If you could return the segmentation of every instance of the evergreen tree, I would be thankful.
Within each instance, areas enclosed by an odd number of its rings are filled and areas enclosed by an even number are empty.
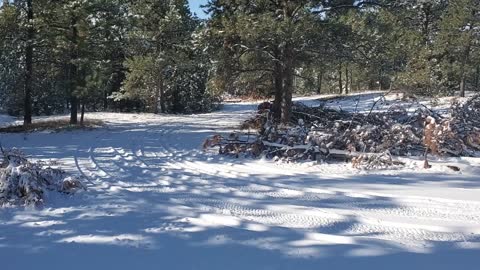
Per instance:
[[[4,1],[3,5],[0,9],[0,92],[1,108],[10,114],[15,115],[20,115],[23,110],[22,106],[24,98],[23,97],[23,84],[24,78],[22,78],[24,64],[21,60],[24,46],[24,33],[21,29],[21,23],[22,19],[20,10],[17,6]]]
[[[147,109],[155,113],[197,111],[192,104],[192,100],[183,102],[183,98],[190,97],[191,88],[197,89],[199,94],[204,94],[206,86],[206,76],[197,76],[205,74],[204,67],[195,63],[196,58],[192,46],[192,36],[198,25],[198,21],[192,17],[188,8],[188,2],[183,0],[173,0],[169,1],[137,1],[131,5],[132,19],[134,24],[129,34],[129,43],[131,48],[128,59],[125,64],[128,71],[123,89],[120,93],[113,94],[116,100],[129,99],[136,99],[142,101]],[[204,101],[204,97],[197,94],[196,97],[199,104]]]
[[[82,123],[86,110],[135,110],[155,112],[190,113],[212,110],[219,96],[225,93],[232,95],[274,96],[273,110],[276,120],[286,123],[290,120],[293,93],[336,93],[347,94],[352,91],[397,88],[427,95],[451,94],[457,90],[462,97],[467,90],[478,89],[480,85],[480,0],[401,0],[397,1],[313,0],[212,0],[204,7],[210,14],[210,19],[200,20],[190,14],[187,0],[76,0],[24,0],[4,1],[0,5],[0,109],[14,115],[23,115],[25,125],[31,123],[32,115],[48,115],[70,111],[70,123],[77,123],[80,109]]]
[[[275,117],[285,123],[289,122],[291,112],[295,78],[299,76],[298,70],[307,63],[312,55],[325,53],[325,25],[350,9],[358,9],[371,2],[343,1],[299,1],[281,0],[267,1],[263,0],[249,1],[229,1],[213,0],[206,6],[212,17],[210,24],[213,33],[223,37],[222,51],[218,56],[220,62],[234,60],[238,65],[228,67],[227,74],[233,74],[232,67],[238,72],[245,73],[262,71],[271,74],[272,81],[275,97],[273,108]],[[343,69],[343,63],[338,63],[339,71]],[[211,38],[217,42],[219,38]],[[338,51],[349,52],[341,49]],[[342,79],[338,78],[341,85]],[[339,30],[336,34],[342,34]]]
[[[466,89],[466,80],[470,70],[475,70],[472,57],[478,50],[478,45],[480,45],[480,1],[476,0],[458,0],[451,1],[442,19],[439,37],[436,43],[436,48],[443,57],[442,62],[442,72],[447,81],[456,81],[458,86],[460,96],[464,98]]]

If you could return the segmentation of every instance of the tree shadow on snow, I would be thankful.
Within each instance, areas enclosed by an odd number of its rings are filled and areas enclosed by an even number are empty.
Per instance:
[[[201,142],[220,126],[214,120],[200,117],[193,125],[172,121],[161,124],[119,124],[103,129],[85,132],[28,135],[26,140],[22,137],[10,135],[3,140],[6,146],[19,146],[33,158],[44,159],[59,159],[75,173],[82,174],[88,181],[88,191],[72,197],[52,193],[46,208],[38,210],[12,208],[0,210],[0,257],[6,269],[24,269],[47,265],[71,269],[102,268],[133,269],[361,269],[475,269],[480,247],[480,238],[476,235],[462,235],[462,230],[452,231],[440,226],[433,232],[426,228],[415,228],[406,224],[386,224],[382,218],[398,215],[407,215],[415,221],[416,212],[429,208],[404,210],[406,206],[394,198],[373,194],[375,186],[410,187],[429,182],[444,183],[456,188],[479,188],[479,182],[472,177],[457,175],[426,175],[423,179],[414,174],[386,175],[347,175],[336,177],[300,172],[291,172],[279,166],[278,171],[264,172],[253,163],[205,153],[200,148]],[[347,191],[349,187],[363,188],[373,193],[354,193]],[[406,238],[401,243],[391,237],[403,234]],[[412,235],[422,239],[408,239]]]

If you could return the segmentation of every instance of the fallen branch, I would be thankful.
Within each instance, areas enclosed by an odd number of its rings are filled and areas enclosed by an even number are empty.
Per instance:
[[[0,168],[0,206],[11,205],[38,206],[45,204],[45,194],[49,191],[54,191],[69,194],[73,194],[85,188],[80,179],[75,177],[70,176],[63,170],[53,168],[40,161],[38,162],[29,162],[23,153],[15,149],[5,151],[2,147],[1,151],[8,163],[5,168]]]
[[[460,156],[470,156],[477,155],[480,147],[480,95],[464,104],[458,104],[452,107],[452,117],[440,117],[436,112],[417,102],[421,106],[412,113],[410,109],[411,104],[400,103],[390,106],[389,111],[374,111],[379,101],[385,100],[386,94],[376,100],[368,113],[361,117],[358,111],[359,100],[356,101],[354,113],[339,111],[323,107],[311,107],[298,103],[294,103],[291,123],[287,125],[275,123],[269,109],[271,105],[262,103],[255,118],[246,122],[249,132],[245,141],[245,134],[237,133],[224,138],[218,135],[207,140],[206,146],[219,147],[221,153],[256,157],[260,156],[292,162],[303,160],[326,160],[330,158],[341,158],[345,160],[350,160],[368,168],[382,166],[392,166],[404,164],[396,157],[405,156],[423,156],[429,152],[437,155]],[[255,126],[258,132],[251,141],[250,127]],[[435,123],[428,128],[425,124],[427,118]]]

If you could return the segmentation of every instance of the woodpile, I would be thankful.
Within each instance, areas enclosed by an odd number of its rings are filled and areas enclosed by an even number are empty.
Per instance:
[[[422,156],[428,153],[437,155],[456,156],[476,156],[480,150],[480,96],[476,96],[462,104],[456,103],[452,106],[450,116],[442,116],[424,106],[420,106],[416,111],[408,111],[403,102],[393,106],[387,111],[376,111],[372,110],[368,113],[354,113],[321,107],[309,107],[299,103],[294,103],[292,122],[288,125],[281,125],[274,122],[268,109],[268,104],[263,103],[259,106],[257,115],[243,124],[241,128],[258,130],[256,137],[239,132],[226,137],[217,135],[206,140],[205,148],[219,147],[219,153],[237,156],[242,155],[256,157],[260,156],[289,162],[303,160],[324,160],[333,158],[351,160],[354,166],[360,168],[376,168],[401,165],[401,162],[395,161],[393,157],[400,156]]]
[[[457,102],[452,105],[451,110],[450,117],[438,120],[432,117],[426,119],[424,134],[424,143],[427,152],[438,155],[461,156],[476,156],[480,150],[480,94],[461,104]]]
[[[458,152],[459,151],[467,152],[464,154],[471,155],[475,155],[474,151],[480,151],[480,95],[476,95],[463,104],[458,103],[458,102],[453,105],[452,111],[452,115],[451,120],[449,124],[454,137],[458,138],[462,143],[461,150],[459,146]]]

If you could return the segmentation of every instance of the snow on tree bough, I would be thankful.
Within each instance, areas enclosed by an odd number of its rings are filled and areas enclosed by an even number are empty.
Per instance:
[[[66,172],[60,169],[50,167],[46,163],[41,161],[33,162],[28,161],[24,153],[16,149],[7,150],[1,149],[4,159],[0,169],[0,206],[20,205],[25,206],[40,206],[45,204],[45,194],[50,191],[68,194],[73,194],[80,190],[86,189],[80,178],[68,175]]]

